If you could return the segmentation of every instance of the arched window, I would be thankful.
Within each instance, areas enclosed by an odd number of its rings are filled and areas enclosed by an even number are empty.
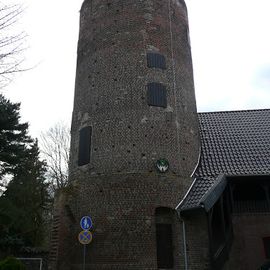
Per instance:
[[[173,210],[169,208],[161,207],[156,209],[155,214],[156,235],[157,253],[157,262],[158,268],[164,268],[168,269],[173,268],[174,263],[173,252],[173,231],[172,227],[173,221]]]

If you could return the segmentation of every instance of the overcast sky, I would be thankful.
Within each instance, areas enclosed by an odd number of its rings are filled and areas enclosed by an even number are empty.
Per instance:
[[[270,108],[270,37],[269,33],[270,21],[270,0],[205,0],[186,0],[189,13],[190,31],[197,102],[198,111],[210,111],[248,109]],[[73,101],[76,61],[76,52],[78,36],[79,12],[82,0],[18,0],[17,3],[21,3],[27,7],[20,21],[20,26],[28,35],[27,43],[29,48],[25,54],[26,60],[25,65],[34,68],[17,76],[4,92],[12,101],[21,102],[21,111],[24,121],[30,122],[30,131],[33,136],[39,136],[41,131],[45,131],[59,121],[70,123]],[[1,1],[9,5],[11,0]]]

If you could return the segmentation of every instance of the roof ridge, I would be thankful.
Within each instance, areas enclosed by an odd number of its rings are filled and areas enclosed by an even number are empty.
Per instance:
[[[212,114],[219,113],[217,114],[222,113],[228,113],[243,112],[249,112],[264,111],[270,111],[270,107],[269,109],[264,108],[266,109],[248,109],[238,110],[222,111],[216,111],[202,112],[198,112],[198,114]]]

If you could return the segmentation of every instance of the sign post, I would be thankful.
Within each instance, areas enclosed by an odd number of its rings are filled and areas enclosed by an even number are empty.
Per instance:
[[[92,227],[92,221],[90,216],[83,216],[80,221],[80,225],[83,230],[79,233],[78,238],[79,242],[84,245],[83,256],[83,270],[85,270],[85,266],[86,250],[86,245],[91,243],[92,239],[92,233],[89,231]]]
[[[85,265],[86,251],[86,246],[84,243],[84,247],[83,258],[83,270],[85,270]]]

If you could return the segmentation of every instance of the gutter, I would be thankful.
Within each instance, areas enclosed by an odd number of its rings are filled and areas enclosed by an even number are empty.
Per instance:
[[[178,210],[184,201],[194,185],[196,181],[196,178],[195,178],[192,183],[185,195],[178,205],[175,207],[176,213],[177,211],[177,216],[180,222],[182,222],[183,243],[184,258],[185,266],[185,270],[188,270],[188,260],[187,255],[186,232],[186,228],[184,219],[182,219],[180,212]],[[197,163],[193,171],[190,176],[192,178],[199,165],[201,157],[201,147],[199,147],[199,154]],[[194,211],[196,209],[201,209],[201,207],[194,207]],[[181,212],[183,212],[182,210]]]
[[[183,198],[176,207],[175,209],[177,210],[183,203],[186,198],[193,187],[196,181],[196,178],[195,178],[187,191],[184,197]],[[194,175],[199,165],[201,157],[201,147],[199,147],[199,154],[197,163],[193,171],[190,176],[192,178]]]
[[[181,210],[179,210],[179,213],[180,215],[185,213],[193,211],[200,210],[205,208],[203,204],[201,204],[188,208]]]
[[[195,173],[199,165],[201,157],[201,145],[199,148],[199,152],[198,159],[197,163],[191,175],[190,174],[190,178],[191,176],[192,178]]]
[[[201,204],[198,206],[183,210],[181,212],[177,210],[177,206],[175,209],[177,213],[177,216],[180,222],[182,222],[182,226],[183,242],[183,247],[184,259],[185,265],[184,269],[187,270],[189,269],[188,266],[187,246],[186,233],[186,227],[185,220],[181,217],[181,213],[186,212],[202,209],[204,209],[204,205],[202,204]]]

